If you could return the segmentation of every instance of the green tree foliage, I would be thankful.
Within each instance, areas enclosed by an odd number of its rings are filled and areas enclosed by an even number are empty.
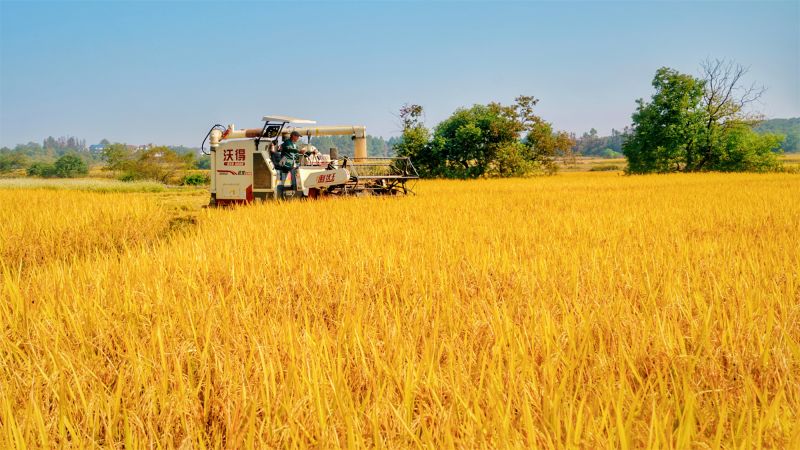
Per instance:
[[[200,169],[209,170],[211,165],[211,159],[209,155],[202,155],[194,161],[194,168],[196,169]]]
[[[523,129],[511,110],[506,109],[497,103],[488,105],[475,105],[469,109],[461,108],[457,110],[434,129],[430,150],[435,160],[439,162],[436,175],[454,178],[475,178],[484,175],[494,162],[501,148],[506,147],[506,152],[514,150],[512,144],[518,141],[518,135]]]
[[[685,170],[700,144],[704,120],[703,112],[700,103],[703,93],[703,82],[689,75],[682,74],[672,69],[662,67],[657,71],[652,84],[656,91],[649,103],[641,99],[637,100],[637,109],[632,116],[633,124],[633,134],[626,142],[623,149],[628,161],[628,168],[631,173],[662,172]]]
[[[88,175],[88,165],[80,156],[73,154],[66,154],[57,159],[54,163],[38,162],[32,163],[27,169],[27,175],[48,178],[71,178]]]
[[[108,170],[119,171],[126,171],[131,168],[135,158],[133,150],[126,145],[121,143],[114,143],[106,145],[102,152],[101,156],[107,165],[104,167]]]
[[[551,125],[533,113],[533,109],[538,100],[528,96],[519,96],[514,105],[509,106],[496,103],[457,109],[451,116],[437,125],[432,132],[423,125],[423,108],[418,105],[405,105],[399,110],[404,129],[401,140],[394,146],[400,156],[410,156],[423,177],[472,178],[486,176],[506,177],[513,176],[522,176],[537,172],[553,173],[556,169],[555,161],[557,157],[568,155],[574,142],[566,132],[554,132]]]
[[[517,141],[512,141],[498,147],[491,165],[487,171],[486,175],[494,177],[522,177],[534,172],[540,168],[530,156],[530,148],[521,142]]]
[[[531,125],[524,141],[529,149],[528,160],[534,164],[534,167],[548,174],[556,173],[557,169],[556,162],[558,158],[571,158],[571,149],[574,145],[574,139],[566,132],[553,130],[552,125],[544,121],[540,121]]]
[[[29,142],[26,144],[18,144],[12,149],[4,147],[0,150],[0,154],[6,162],[6,166],[11,170],[15,167],[19,166],[19,162],[24,161],[24,165],[20,168],[25,168],[32,163],[39,162],[45,162],[52,163],[55,159],[51,152],[47,151],[39,144],[35,142]]]
[[[439,163],[430,150],[430,130],[421,125],[403,131],[400,141],[395,144],[394,148],[399,156],[410,157],[412,162],[418,170],[421,176],[426,177],[436,176]]]
[[[778,170],[781,166],[776,153],[784,137],[777,134],[759,134],[755,132],[746,124],[738,124],[727,129],[719,154],[718,160],[715,164],[713,170],[724,171],[745,171],[762,172]]]
[[[424,126],[424,111],[422,106],[414,104],[404,104],[400,110],[400,118],[403,124],[403,132],[401,138],[394,143],[394,149],[399,156],[410,157],[421,176],[426,177],[434,176],[438,163],[430,152],[429,144],[430,138],[430,131]]]
[[[32,164],[39,163],[33,170],[39,176],[55,176],[54,174],[42,175],[43,168],[52,167],[59,158],[68,154],[76,156],[87,163],[94,161],[93,155],[89,153],[84,140],[73,137],[63,137],[55,138],[51,136],[44,139],[41,144],[34,142],[16,145],[13,149],[5,148],[0,149],[0,173],[16,169],[26,168]]]
[[[66,154],[56,160],[53,166],[56,177],[65,178],[72,178],[80,176],[84,176],[88,174],[88,164],[80,157],[73,154]]]
[[[532,168],[537,169],[549,174],[555,173],[557,169],[556,162],[557,158],[571,158],[575,141],[568,133],[561,131],[555,131],[550,124],[534,113],[533,108],[539,101],[531,96],[520,96],[515,99],[516,103],[512,110],[516,117],[523,131],[527,133],[523,141],[528,149],[527,159],[533,164]]]
[[[9,152],[13,152],[20,155],[24,156],[30,159],[37,158],[45,156],[45,151],[40,144],[34,142],[30,142],[26,144],[17,144],[13,150],[5,149]]]
[[[199,186],[206,185],[210,183],[210,179],[208,175],[200,173],[192,173],[194,174],[189,174],[183,177],[181,184],[191,186]]]
[[[706,79],[699,79],[665,67],[658,70],[652,82],[655,92],[649,102],[639,99],[634,113],[632,133],[623,146],[623,151],[628,160],[628,172],[641,173],[682,171],[755,171],[772,170],[778,166],[776,155],[780,138],[770,135],[758,135],[750,129],[754,119],[744,112],[744,107],[760,95],[754,88],[743,89],[741,95],[737,95],[739,81],[745,72],[741,67],[718,61],[704,64]]]
[[[6,173],[27,167],[28,163],[28,158],[24,154],[18,153],[4,147],[0,152],[0,173]]]
[[[35,162],[30,164],[26,171],[27,175],[31,176],[47,178],[55,177],[56,172],[54,165],[50,163],[40,162]]]

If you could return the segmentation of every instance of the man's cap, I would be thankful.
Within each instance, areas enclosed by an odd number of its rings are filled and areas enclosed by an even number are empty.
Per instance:
[[[294,136],[301,137],[301,134],[300,133],[296,131],[292,131],[290,135],[290,136]]]

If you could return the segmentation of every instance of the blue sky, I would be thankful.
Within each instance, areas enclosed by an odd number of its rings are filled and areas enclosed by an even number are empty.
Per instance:
[[[113,141],[197,146],[212,123],[234,123],[239,127],[257,127],[261,116],[269,113],[309,117],[325,124],[363,124],[372,135],[399,135],[396,111],[406,101],[425,106],[427,124],[434,125],[460,106],[497,101],[509,103],[520,93],[540,98],[538,113],[559,128],[578,133],[594,127],[604,134],[629,124],[636,98],[649,96],[651,78],[658,67],[667,66],[697,75],[699,62],[707,57],[730,58],[751,68],[748,78],[769,88],[758,109],[769,117],[800,116],[800,1],[725,2],[377,2],[271,3],[249,2],[0,2],[0,146],[40,140],[47,136],[74,135],[93,143],[105,137]]]

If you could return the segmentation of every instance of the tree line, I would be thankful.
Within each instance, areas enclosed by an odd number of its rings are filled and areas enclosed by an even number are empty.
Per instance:
[[[180,146],[173,147],[159,146],[144,146],[138,147],[120,143],[112,143],[105,138],[97,145],[87,147],[85,140],[72,137],[47,137],[41,144],[34,142],[16,145],[13,149],[6,147],[0,148],[0,175],[22,170],[28,176],[48,178],[68,178],[88,175],[90,167],[95,166],[119,172],[122,179],[135,179],[150,178],[163,180],[169,177],[164,174],[174,174],[176,170],[182,170],[198,168],[208,168],[208,160],[198,156],[199,149]],[[124,154],[125,163],[121,163]]]
[[[606,158],[623,158],[622,147],[626,138],[630,133],[630,127],[625,127],[622,131],[613,129],[610,136],[600,136],[594,127],[588,132],[583,133],[580,137],[575,137],[575,144],[571,150],[577,155],[584,156],[590,156]]]
[[[41,144],[34,142],[16,145],[13,149],[5,147],[0,148],[0,175],[22,170],[28,176],[48,178],[63,178],[87,176],[90,167],[98,167],[115,172],[120,179],[125,180],[150,179],[165,182],[174,181],[183,172],[194,169],[210,169],[210,157],[201,153],[198,148],[179,146],[134,146],[121,143],[113,143],[106,139],[101,140],[99,144],[86,147],[85,140],[72,137],[47,137]],[[326,136],[312,139],[312,144],[324,152],[335,146],[341,156],[353,156],[354,144],[349,136]],[[393,146],[399,138],[385,139],[378,137],[367,135],[367,145],[369,154],[375,156],[394,156]],[[188,174],[180,181],[194,183],[203,182],[199,174]]]
[[[326,153],[332,148],[336,148],[340,156],[346,156],[350,157],[354,156],[354,143],[352,137],[348,136],[320,136],[311,138],[311,144],[321,152]],[[392,137],[387,140],[379,136],[366,135],[367,152],[370,156],[383,157],[390,157],[395,156],[395,151],[394,147],[399,141],[400,137]]]
[[[754,127],[754,130],[760,133],[765,134],[769,133],[782,135],[786,136],[781,144],[781,148],[784,152],[791,153],[800,152],[800,117],[796,118],[780,119],[771,119],[763,121]]]
[[[26,144],[18,144],[12,149],[6,147],[0,148],[0,174],[6,173],[17,170],[24,169],[29,176],[52,177],[73,177],[87,174],[89,164],[96,159],[88,151],[85,140],[70,136],[55,137],[49,136],[43,140],[41,144],[32,141]]]

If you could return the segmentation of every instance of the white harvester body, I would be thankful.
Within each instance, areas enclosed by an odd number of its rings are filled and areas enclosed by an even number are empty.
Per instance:
[[[269,199],[279,196],[278,187],[280,175],[272,159],[271,146],[264,150],[256,150],[254,139],[237,139],[220,143],[216,151],[211,153],[214,157],[215,174],[211,178],[212,183],[211,190],[217,200],[241,202],[248,202],[258,199]],[[350,174],[347,169],[338,167],[334,164],[326,164],[308,161],[297,168],[297,190],[308,196],[308,189],[322,189],[349,182]]]

